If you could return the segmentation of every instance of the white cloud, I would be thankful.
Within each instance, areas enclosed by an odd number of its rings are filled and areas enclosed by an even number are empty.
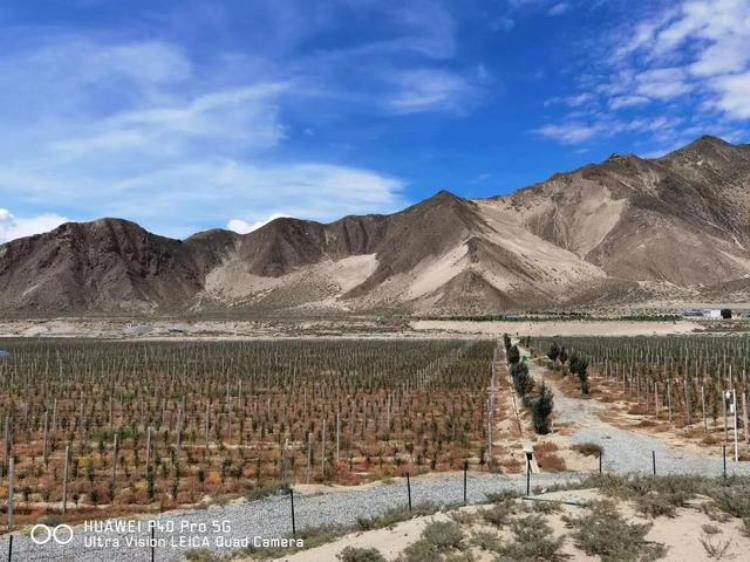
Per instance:
[[[139,174],[128,174],[121,178],[113,177],[104,190],[98,181],[75,174],[63,177],[51,172],[41,175],[0,169],[0,184],[10,191],[25,192],[26,198],[38,204],[76,206],[96,209],[96,214],[87,218],[102,216],[120,216],[134,219],[148,228],[160,232],[188,234],[201,228],[198,224],[213,226],[241,217],[249,226],[275,213],[322,221],[334,220],[344,215],[396,211],[409,203],[403,198],[404,181],[371,170],[316,162],[277,164],[259,162],[251,163],[235,159],[203,157],[190,162],[177,162],[168,167],[149,168]],[[235,222],[238,231],[244,226]]]
[[[547,13],[551,16],[559,16],[564,14],[570,11],[573,7],[567,2],[559,2],[550,7]]]
[[[651,100],[647,97],[643,96],[625,95],[620,96],[616,96],[610,99],[609,104],[610,108],[614,110],[648,104]]]
[[[478,93],[476,88],[462,76],[451,72],[431,69],[421,69],[401,73],[394,78],[395,82],[400,86],[399,90],[387,99],[387,105],[394,111],[398,113],[415,113],[429,111],[448,111],[463,112],[467,104],[473,101]]]
[[[138,151],[161,154],[165,151],[173,152],[192,142],[212,142],[214,151],[219,143],[230,143],[236,148],[269,148],[275,146],[283,139],[284,133],[278,117],[278,98],[288,87],[282,83],[262,83],[243,87],[211,92],[191,100],[166,106],[145,107],[120,113],[93,123],[80,137],[68,138],[49,144],[52,150],[68,157],[89,157],[98,152]]]
[[[563,104],[572,107],[580,107],[591,103],[595,101],[595,97],[592,93],[584,92],[579,94],[561,97],[555,97],[545,101],[545,106],[556,104]]]
[[[155,84],[180,81],[189,76],[192,70],[192,65],[179,49],[170,44],[156,41],[147,41],[118,44],[102,49],[101,46],[83,42],[77,45],[83,52],[77,56],[85,62],[77,68],[82,80],[92,83],[97,83],[110,75],[119,75],[139,82]]]
[[[32,217],[17,217],[6,209],[0,208],[0,243],[49,231],[54,229],[69,220],[53,213],[48,213]]]
[[[692,89],[688,81],[687,72],[681,68],[656,68],[638,73],[635,78],[636,86],[636,93],[643,97],[662,100],[667,100],[675,98],[687,93]]]
[[[750,119],[750,71],[743,74],[730,75],[717,78],[714,87],[719,94],[717,99],[713,102],[715,106],[727,114],[739,119]]]
[[[712,98],[710,105],[722,111],[730,118],[747,119],[747,113],[737,100],[746,94],[745,84],[741,76],[750,70],[750,3],[746,0],[685,0],[677,7],[667,9],[653,20],[640,23],[627,49],[619,49],[621,64],[629,65],[635,71],[637,94],[658,100],[672,99],[691,92],[704,93]],[[672,68],[660,68],[663,60],[672,63]],[[639,66],[639,60],[646,60],[646,69]]]
[[[710,130],[732,131],[733,126],[750,118],[750,0],[683,0],[662,7],[608,35],[606,51],[592,49],[591,71],[580,82],[580,92],[554,98],[576,109],[561,117],[562,124],[548,124],[536,130],[537,134],[564,144],[574,144],[634,131],[652,133],[652,137],[665,147],[684,138],[688,130],[701,135]],[[593,93],[594,97],[580,107],[572,103]],[[654,115],[661,115],[666,121],[655,120]],[[603,113],[602,108],[608,108],[609,114]]]
[[[290,215],[282,213],[274,213],[264,219],[259,220],[252,223],[246,221],[242,219],[231,219],[228,223],[226,229],[242,234],[246,234],[256,230],[277,219],[289,217]]]
[[[548,139],[555,140],[563,144],[579,144],[588,140],[602,133],[605,129],[599,125],[592,125],[574,122],[561,125],[549,124],[533,131],[540,136]]]
[[[239,230],[255,228],[265,217],[282,213],[326,222],[346,214],[394,211],[408,203],[401,194],[405,184],[399,179],[362,167],[280,158],[277,152],[289,133],[282,119],[283,105],[291,98],[306,100],[307,95],[337,97],[338,91],[309,92],[303,77],[261,77],[238,84],[241,73],[228,73],[221,78],[196,80],[194,76],[212,74],[193,65],[178,48],[162,43],[132,43],[97,45],[90,40],[60,38],[58,54],[46,44],[7,55],[0,63],[0,107],[0,125],[6,125],[6,134],[0,141],[0,196],[7,207],[30,209],[56,208],[77,209],[76,218],[86,220],[108,215],[132,219],[157,232],[173,235],[227,223]],[[469,88],[461,77],[420,67],[417,72],[436,87],[437,92],[420,91],[413,81],[394,82],[381,99],[391,96],[399,113],[443,109],[457,112]],[[40,215],[32,219],[4,218],[1,235],[7,239],[54,226],[65,220],[55,215]],[[43,96],[49,100],[49,108],[40,103]],[[51,93],[59,85],[60,99]],[[417,29],[417,23],[403,25]],[[36,74],[39,84],[31,84]]]
[[[550,139],[568,145],[575,145],[583,143],[597,137],[611,137],[620,133],[633,132],[648,132],[653,133],[660,138],[666,138],[672,136],[675,130],[682,122],[678,119],[665,117],[649,118],[636,118],[628,121],[615,119],[605,116],[600,116],[587,122],[571,121],[560,124],[548,124],[533,131],[538,136]]]

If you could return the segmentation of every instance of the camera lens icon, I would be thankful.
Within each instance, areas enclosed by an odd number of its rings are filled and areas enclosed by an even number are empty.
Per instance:
[[[73,530],[69,525],[63,524],[58,525],[52,528],[44,524],[37,524],[30,530],[30,537],[33,542],[38,545],[43,545],[48,543],[52,540],[59,545],[66,545],[72,541],[74,534]]]

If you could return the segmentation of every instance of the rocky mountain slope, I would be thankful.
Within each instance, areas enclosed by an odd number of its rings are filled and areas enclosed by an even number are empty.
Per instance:
[[[134,223],[109,218],[85,224],[65,224],[52,232],[0,245],[0,312],[49,314],[175,311],[227,307],[259,311],[359,311],[398,310],[403,312],[468,314],[637,302],[656,297],[690,298],[747,298],[750,293],[750,145],[732,145],[714,137],[705,137],[658,160],[616,155],[604,162],[554,177],[508,196],[472,201],[444,192],[396,214],[347,217],[329,224],[282,218],[244,236],[221,230],[202,232],[182,242],[150,234]]]

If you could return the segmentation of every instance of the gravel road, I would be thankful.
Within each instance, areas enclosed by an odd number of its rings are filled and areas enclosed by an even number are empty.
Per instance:
[[[219,546],[216,541],[225,535],[233,538],[250,537],[283,537],[291,535],[290,499],[287,494],[250,502],[243,501],[199,511],[163,513],[156,518],[157,524],[156,539],[161,541],[156,550],[155,561],[180,561],[191,548],[205,547],[200,544],[180,545],[191,536],[207,537],[210,542],[207,548],[218,553],[228,553],[230,549]],[[13,561],[33,562],[40,561],[91,562],[150,561],[151,552],[148,544],[133,545],[125,543],[127,539],[148,540],[150,531],[144,520],[139,530],[119,532],[98,532],[76,526],[72,542],[62,546],[51,541],[44,545],[35,545],[28,536],[17,535],[14,540]],[[295,495],[295,509],[297,529],[331,525],[351,526],[360,518],[368,518],[408,503],[406,481],[400,480],[392,484],[313,495]],[[463,474],[452,474],[411,479],[413,505],[428,501],[443,505],[463,501]],[[469,504],[486,501],[486,494],[506,490],[525,491],[525,477],[479,473],[469,475],[467,487]],[[542,488],[579,479],[581,475],[567,474],[541,474],[532,476],[532,486]],[[212,524],[227,521],[230,527],[226,532],[213,533]],[[119,544],[93,545],[89,542],[96,537],[103,539],[119,540]],[[8,548],[8,539],[4,536],[0,541],[0,551],[4,555]],[[167,525],[174,525],[173,533],[168,531]],[[200,529],[199,525],[206,525],[207,529]]]
[[[607,472],[628,473],[653,473],[653,454],[655,454],[657,474],[695,474],[709,476],[721,476],[723,472],[723,458],[696,456],[669,446],[657,438],[637,432],[621,429],[603,421],[598,414],[606,411],[607,405],[595,401],[564,396],[556,384],[547,377],[545,382],[555,394],[554,403],[555,419],[560,422],[571,423],[578,427],[572,437],[573,443],[596,443],[604,449],[603,468]],[[733,448],[727,446],[727,474],[750,475],[750,462],[735,463],[733,459]],[[529,361],[530,374],[537,380],[541,380],[546,368]]]

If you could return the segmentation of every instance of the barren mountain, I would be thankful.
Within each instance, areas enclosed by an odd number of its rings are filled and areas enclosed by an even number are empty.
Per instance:
[[[616,155],[604,162],[559,175],[508,196],[472,201],[444,192],[396,214],[347,217],[329,224],[282,218],[244,236],[218,230],[200,233],[182,242],[150,234],[133,223],[112,219],[64,225],[54,231],[0,245],[0,311],[38,313],[145,312],[227,307],[255,310],[396,310],[406,312],[467,314],[605,304],[626,304],[663,296],[702,295],[713,300],[747,298],[750,291],[750,145],[734,146],[716,138],[705,137],[658,160]]]

